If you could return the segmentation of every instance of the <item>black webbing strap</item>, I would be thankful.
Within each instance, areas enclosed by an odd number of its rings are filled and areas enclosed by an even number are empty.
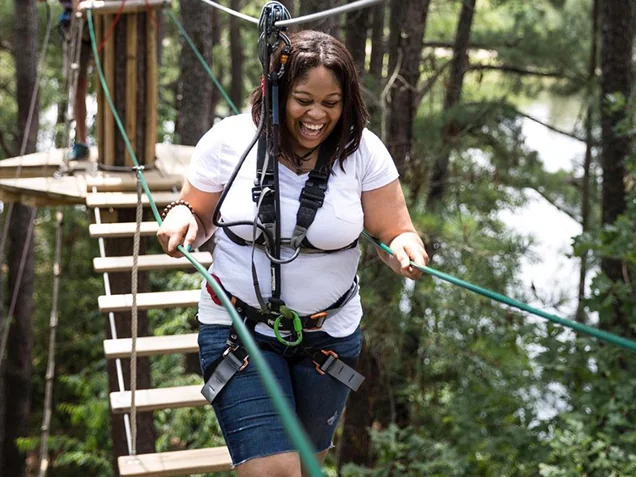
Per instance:
[[[299,199],[299,206],[297,214],[296,224],[289,244],[295,249],[302,245],[307,246],[306,235],[309,227],[315,219],[316,214],[318,210],[323,204],[328,186],[328,182],[331,171],[329,164],[329,155],[328,148],[320,148],[319,157],[314,167],[309,173],[308,178],[301,192]]]
[[[261,223],[271,232],[274,223],[276,219],[276,213],[274,197],[273,193],[266,193],[261,200],[261,196],[266,189],[273,190],[274,182],[273,163],[270,161],[278,159],[271,158],[267,165],[267,169],[263,171],[267,154],[266,137],[261,137],[258,142],[257,152],[256,175],[254,186],[252,189],[252,198],[254,202],[258,204],[260,200],[260,206],[258,212]],[[265,239],[261,237],[262,243]]]
[[[224,353],[223,357],[220,361],[203,387],[201,392],[208,402],[212,403],[214,399],[236,373],[241,371],[248,365],[248,355],[244,347],[240,347],[234,348],[228,347]]]
[[[360,386],[363,382],[365,378],[353,368],[340,360],[335,352],[328,350],[323,350],[313,353],[305,349],[305,350],[311,357],[316,367],[316,371],[321,374],[327,374],[336,379],[353,391],[357,391]]]

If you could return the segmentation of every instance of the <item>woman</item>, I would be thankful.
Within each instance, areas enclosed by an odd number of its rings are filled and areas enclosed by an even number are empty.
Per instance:
[[[360,323],[362,312],[356,278],[360,253],[355,243],[363,228],[391,247],[394,257],[381,252],[382,258],[396,273],[416,280],[422,273],[408,262],[425,265],[429,259],[409,217],[394,164],[383,143],[365,127],[367,117],[352,56],[338,40],[322,32],[304,31],[291,36],[291,51],[280,86],[281,120],[279,170],[282,238],[293,236],[300,195],[312,169],[327,156],[331,169],[323,202],[305,235],[312,248],[281,268],[281,299],[300,315],[316,316],[337,302],[339,306],[318,330],[303,332],[303,345],[329,353],[353,368],[361,351]],[[252,115],[232,116],[215,125],[198,143],[180,196],[183,202],[171,205],[157,236],[164,250],[173,257],[179,257],[178,245],[198,247],[214,233],[213,214],[223,190],[240,157],[254,135],[261,111],[262,91],[259,87],[251,95]],[[249,365],[234,375],[214,398],[213,405],[239,477],[302,475],[299,457],[287,436],[254,367]],[[324,461],[350,389],[319,369],[317,363],[296,348],[280,343],[265,322],[254,327],[254,337],[315,447],[320,462]],[[252,276],[252,266],[257,272],[262,296],[269,296],[270,261],[260,247],[255,250],[241,242],[255,239],[252,226],[217,229],[212,273],[228,293],[250,310],[260,307]],[[222,358],[230,331],[231,319],[210,288],[203,285],[199,309],[199,341],[201,365],[207,380]],[[252,198],[257,153],[254,147],[231,186],[220,212],[224,222],[253,221],[258,209]],[[294,250],[283,246],[280,258],[290,258]]]

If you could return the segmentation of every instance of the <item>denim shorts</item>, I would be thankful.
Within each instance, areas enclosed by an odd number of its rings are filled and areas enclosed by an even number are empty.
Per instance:
[[[277,380],[287,401],[305,430],[316,453],[328,450],[332,445],[332,438],[339,419],[342,415],[350,389],[330,376],[318,374],[311,360],[300,350],[280,344],[275,338],[254,333],[261,352]],[[234,376],[214,399],[213,406],[234,465],[239,465],[250,459],[297,450],[289,439],[273,404],[261,381],[255,365],[251,362],[245,369]],[[355,367],[361,350],[361,333],[359,327],[352,335],[342,338],[334,338],[324,332],[303,333],[303,343],[317,349],[332,350],[349,366]],[[198,340],[200,351],[200,364],[205,376],[208,367],[221,357],[225,349],[230,327],[223,325],[200,324]]]

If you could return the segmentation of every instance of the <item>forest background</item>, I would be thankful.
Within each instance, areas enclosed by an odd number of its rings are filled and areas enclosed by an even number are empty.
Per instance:
[[[523,284],[522,261],[541,262],[531,253],[534,238],[515,230],[501,218],[515,216],[535,193],[580,224],[582,232],[573,237],[567,254],[580,262],[580,275],[573,286],[574,307],[561,309],[559,301],[544,304],[569,318],[636,339],[636,185],[632,110],[634,1],[564,0],[390,0],[379,6],[306,26],[331,32],[347,44],[360,71],[371,119],[370,128],[383,138],[398,165],[411,214],[426,243],[435,268],[526,302],[538,299]],[[429,277],[414,284],[405,282],[381,265],[372,247],[363,244],[364,347],[359,370],[368,378],[361,390],[352,395],[327,466],[330,476],[636,476],[636,367],[633,354],[525,315],[470,292]],[[108,401],[109,372],[100,343],[108,336],[104,318],[97,309],[97,296],[103,293],[102,279],[92,271],[91,259],[98,255],[97,243],[88,237],[89,214],[84,207],[65,208],[55,390],[50,442],[51,476],[115,476],[114,457],[122,452],[121,417],[111,418]],[[12,326],[0,381],[0,477],[35,476],[42,419],[52,294],[56,210],[19,205],[4,228],[9,236],[2,269],[2,311],[0,327]],[[16,157],[25,138],[26,152],[43,151],[62,143],[66,98],[61,41],[54,32],[41,72],[38,105],[29,137],[23,138],[46,20],[45,7],[34,0],[0,2],[0,158]],[[232,113],[166,14],[157,15],[160,34],[159,142],[194,145],[216,119]],[[256,28],[195,0],[174,0],[172,8],[236,104],[245,109],[249,90],[259,84]],[[223,444],[213,413],[208,408],[160,411],[141,424],[144,448],[159,451]],[[553,170],[528,144],[521,128],[529,120],[581,144],[571,156],[572,168]],[[168,356],[153,359],[144,366],[153,387],[200,383],[196,359]],[[522,111],[539,97],[576,103],[574,127],[565,130]],[[155,335],[192,331],[195,309],[148,312],[146,327]],[[145,281],[148,291],[195,287],[196,274],[151,273]],[[344,0],[283,1],[295,17],[341,4]],[[250,0],[230,0],[220,3],[258,17],[262,3]],[[554,233],[538,220],[530,226],[537,236]],[[33,212],[37,213],[33,241],[26,240]],[[17,299],[11,321],[6,317],[14,295]],[[62,11],[58,3],[50,3],[54,19]]]

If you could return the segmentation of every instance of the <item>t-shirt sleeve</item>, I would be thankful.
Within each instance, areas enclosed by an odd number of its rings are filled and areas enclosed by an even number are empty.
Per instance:
[[[223,190],[225,181],[222,176],[227,160],[227,153],[224,154],[224,136],[223,132],[226,128],[222,121],[215,125],[200,139],[195,148],[186,175],[188,182],[198,189],[205,192],[219,192]]]
[[[386,147],[376,135],[367,129],[364,129],[359,152],[363,155],[362,160],[363,171],[362,172],[361,189],[363,192],[373,190],[385,186],[399,177],[399,174],[392,158]]]

